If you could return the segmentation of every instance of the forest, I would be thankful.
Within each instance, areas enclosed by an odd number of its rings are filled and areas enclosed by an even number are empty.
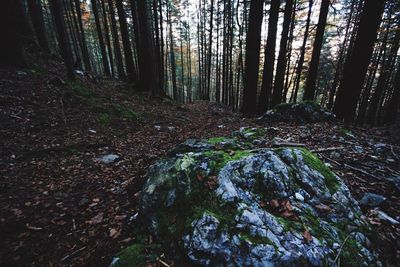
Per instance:
[[[0,8],[0,266],[326,266],[397,266],[400,260],[400,1],[394,0],[1,0]]]

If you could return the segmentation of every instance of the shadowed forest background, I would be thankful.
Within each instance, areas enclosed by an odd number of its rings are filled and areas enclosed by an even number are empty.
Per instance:
[[[148,168],[157,160],[169,156],[172,148],[188,139],[203,139],[227,136],[243,127],[266,127],[264,147],[304,147],[315,153],[341,177],[357,200],[373,191],[386,199],[381,206],[361,206],[377,235],[372,244],[380,249],[383,266],[396,266],[400,260],[400,155],[400,2],[396,0],[61,0],[1,0],[0,5],[0,156],[0,266],[108,266],[119,250],[140,240],[147,240],[142,260],[149,266],[179,266],[169,251],[161,249],[150,233],[137,232],[141,190],[146,183]],[[314,114],[303,114],[297,107],[310,108]],[[390,217],[378,217],[379,211]],[[310,239],[306,230],[305,239]]]

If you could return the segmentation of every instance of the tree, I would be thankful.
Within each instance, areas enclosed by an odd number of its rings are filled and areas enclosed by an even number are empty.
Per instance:
[[[347,122],[353,121],[355,116],[357,105],[369,63],[372,55],[374,43],[376,39],[378,28],[381,20],[385,2],[385,0],[367,0],[364,5],[354,45],[355,49],[353,49],[351,55],[346,60],[344,67],[342,80],[338,90],[334,108],[334,112],[339,119],[343,119]]]
[[[115,16],[115,12],[113,2],[113,0],[108,0],[108,4],[111,21],[111,28],[113,39],[113,43],[115,55],[117,66],[118,75],[120,79],[124,79],[125,78],[125,74],[122,57],[119,39],[119,37]]]
[[[0,44],[0,65],[5,66],[9,66],[16,67],[25,65],[25,60],[23,50],[21,37],[21,33],[17,19],[17,8],[15,0],[2,0],[0,4],[0,36],[2,36]]]
[[[281,37],[279,54],[278,56],[277,69],[275,77],[274,88],[272,98],[272,107],[276,106],[282,102],[282,96],[284,84],[284,79],[287,61],[287,48],[288,36],[290,25],[293,7],[293,0],[286,0],[283,25],[282,26],[282,32]]]
[[[99,17],[99,13],[97,5],[97,0],[91,0],[92,7],[95,19],[96,26],[101,52],[103,65],[103,69],[106,76],[110,76],[111,75],[109,65],[106,49],[103,36],[102,30]]]
[[[133,59],[133,55],[129,36],[127,23],[126,16],[122,0],[116,0],[116,3],[117,11],[119,19],[120,29],[122,40],[125,57],[125,62],[128,80],[132,82],[137,80],[137,75]],[[110,0],[111,3],[112,0]]]
[[[69,79],[74,79],[74,72],[72,60],[73,56],[71,48],[69,45],[68,35],[66,30],[64,18],[62,6],[60,0],[51,0],[50,2],[53,15],[57,33],[60,52],[66,66],[67,70],[67,75]]]
[[[44,52],[49,53],[50,51],[45,30],[44,21],[41,2],[40,0],[28,0],[27,2],[31,19],[39,45]]]
[[[261,37],[261,30],[263,15],[263,10],[264,0],[253,0],[250,5],[249,25],[246,40],[246,48],[245,69],[244,84],[243,99],[242,112],[247,115],[255,115],[257,112],[257,86],[259,66],[260,47]]]
[[[277,32],[277,26],[279,15],[280,0],[272,0],[269,13],[268,30],[268,35],[265,50],[265,54],[263,74],[262,82],[261,91],[258,104],[258,109],[259,113],[264,113],[269,108],[270,98],[273,88],[273,76],[275,60],[275,52]]]
[[[316,82],[318,71],[321,51],[325,29],[329,8],[330,0],[322,0],[318,23],[317,30],[313,47],[312,57],[308,74],[306,82],[305,92],[304,93],[303,100],[314,100],[315,96],[316,86]]]

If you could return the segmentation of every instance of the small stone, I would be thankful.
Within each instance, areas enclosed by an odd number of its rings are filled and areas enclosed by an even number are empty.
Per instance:
[[[365,193],[361,200],[359,202],[361,205],[366,206],[374,207],[378,206],[383,203],[386,199],[386,197],[377,194],[371,193]]]
[[[335,159],[339,159],[341,157],[340,153],[334,151],[330,153],[330,158]]]
[[[106,155],[98,159],[102,162],[102,163],[107,164],[115,163],[116,161],[120,160],[120,156],[113,154],[109,154],[107,155]]]
[[[87,198],[83,198],[79,201],[78,205],[81,206],[83,206],[89,203],[89,200]]]
[[[332,248],[335,250],[339,249],[341,247],[340,244],[336,243],[333,243]]]
[[[357,145],[353,147],[353,149],[356,153],[361,154],[363,154],[365,151],[363,147],[359,146],[358,147]]]
[[[160,131],[161,130],[161,126],[157,125],[155,125],[154,128],[155,130]]]
[[[400,224],[400,222],[391,217],[382,211],[378,210],[376,212],[378,218],[385,221],[390,223],[396,225]]]
[[[168,129],[168,131],[172,132],[175,131],[176,128],[172,126],[169,126]]]
[[[295,194],[295,198],[300,201],[303,202],[304,200],[304,198],[300,193],[296,192]]]

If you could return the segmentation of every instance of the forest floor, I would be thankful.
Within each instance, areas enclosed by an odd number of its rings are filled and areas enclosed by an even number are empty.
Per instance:
[[[355,199],[360,199],[366,191],[381,194],[388,199],[378,208],[395,219],[400,220],[400,184],[396,186],[389,177],[400,177],[400,147],[390,143],[386,128],[369,129],[342,125],[338,123],[320,123],[303,125],[279,123],[264,125],[250,119],[246,119],[222,106],[202,101],[180,106],[168,99],[152,98],[144,93],[134,93],[131,87],[112,79],[98,79],[88,76],[80,77],[74,82],[66,82],[62,74],[63,70],[56,60],[49,59],[45,62],[36,62],[37,67],[20,71],[0,70],[0,266],[108,266],[114,254],[135,241],[133,218],[138,211],[138,201],[141,188],[145,181],[146,168],[157,159],[166,156],[169,149],[189,138],[205,138],[228,135],[243,126],[276,127],[266,135],[268,146],[274,146],[273,140],[300,143],[317,153],[347,183]],[[373,244],[380,249],[383,262],[389,265],[400,261],[400,226],[377,218],[377,208],[362,208],[376,233]],[[120,160],[113,164],[104,164],[98,158],[108,154],[120,155]],[[156,262],[151,266],[162,266]]]

